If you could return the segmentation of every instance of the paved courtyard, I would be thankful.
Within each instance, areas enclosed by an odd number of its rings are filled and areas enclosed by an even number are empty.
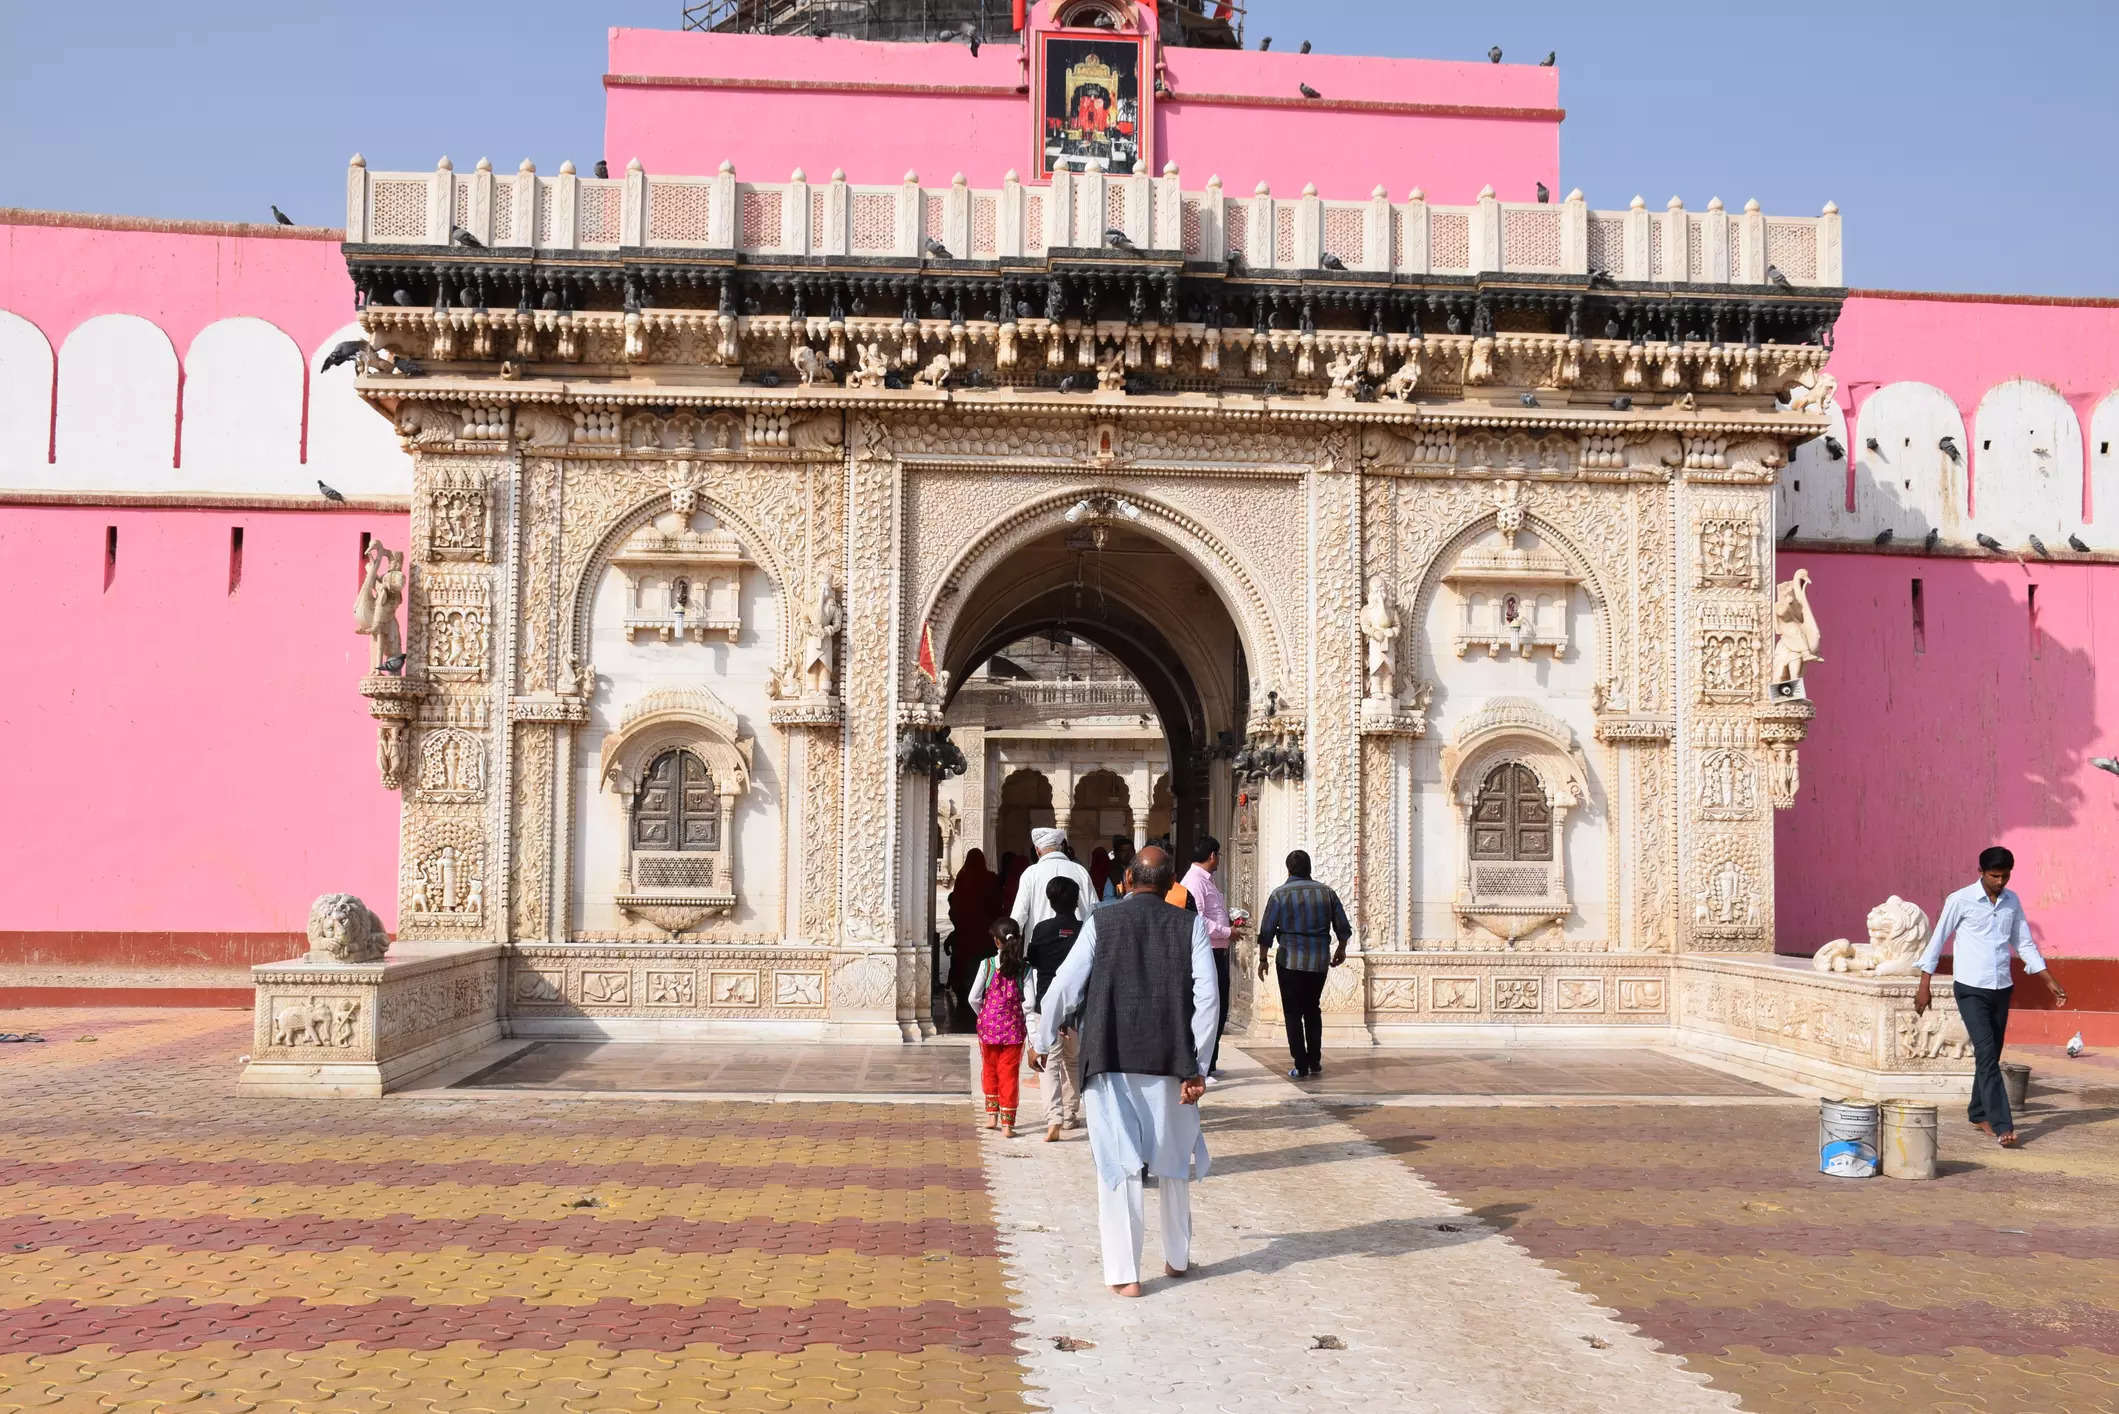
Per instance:
[[[1519,1055],[1329,1057],[1331,1091],[1320,1103],[1240,1051],[1206,1108],[1217,1172],[1196,1189],[1195,1273],[1123,1303],[1100,1288],[1085,1142],[986,1136],[963,1101],[969,1053],[938,1047],[802,1067],[796,1053],[672,1059],[586,1047],[572,1076],[549,1047],[522,1057],[516,1077],[538,1093],[434,1089],[373,1103],[237,1099],[233,1085],[248,1018],[224,1011],[10,1012],[0,1031],[41,1031],[46,1044],[0,1046],[0,1409],[119,1410],[1241,1410],[1315,1406],[1461,1410],[2119,1409],[2119,1064],[2028,1052],[2039,1077],[2020,1152],[1993,1150],[1946,1111],[1943,1179],[1927,1184],[1830,1180],[1814,1174],[1814,1106],[1647,1052],[1570,1068]],[[900,1095],[870,1104],[828,1098],[842,1082]],[[813,1097],[774,1105],[723,1098],[743,1089]],[[657,1099],[629,1097],[642,1074],[657,1081]]]

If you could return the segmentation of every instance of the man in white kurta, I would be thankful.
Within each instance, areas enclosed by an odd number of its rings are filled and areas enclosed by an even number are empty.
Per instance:
[[[1210,1157],[1201,1132],[1197,1101],[1205,1086],[1200,1059],[1211,1052],[1219,1014],[1219,995],[1205,920],[1163,901],[1173,877],[1167,853],[1152,846],[1138,854],[1126,874],[1126,893],[1089,919],[1044,996],[1034,1036],[1036,1069],[1059,1044],[1062,1025],[1077,1024],[1081,1032],[1085,1111],[1097,1182],[1104,1279],[1121,1295],[1137,1296],[1143,1233],[1143,1174],[1157,1178],[1166,1274],[1181,1277],[1189,1270],[1191,1226],[1189,1182],[1209,1172]]]
[[[1087,870],[1065,854],[1066,835],[1064,831],[1049,826],[1032,830],[1032,841],[1039,858],[1023,872],[1010,912],[1028,945],[1038,925],[1054,915],[1046,890],[1050,879],[1063,876],[1075,879],[1079,890],[1079,915],[1085,922],[1097,906],[1096,892]]]

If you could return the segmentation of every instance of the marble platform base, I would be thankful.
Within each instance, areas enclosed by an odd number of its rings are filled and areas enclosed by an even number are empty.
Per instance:
[[[501,946],[489,944],[400,942],[380,962],[365,964],[311,964],[301,960],[253,966],[254,1032],[250,1061],[237,1080],[241,1093],[298,1098],[378,1097],[501,1038],[500,996]]]
[[[1681,1050],[1753,1078],[1840,1098],[1938,1100],[1968,1095],[1973,1061],[1945,976],[1935,978],[1935,1005],[1922,1017],[1911,1008],[1916,977],[1882,979],[1816,972],[1806,958],[1765,956],[1723,957],[1689,955],[1673,960],[1676,1008],[1675,1039]]]

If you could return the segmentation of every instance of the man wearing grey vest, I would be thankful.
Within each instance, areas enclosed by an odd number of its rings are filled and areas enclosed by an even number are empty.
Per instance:
[[[1121,1296],[1138,1296],[1143,1230],[1143,1173],[1157,1177],[1166,1276],[1183,1277],[1190,1266],[1190,1179],[1207,1176],[1210,1159],[1200,1128],[1198,1101],[1205,1088],[1202,1059],[1212,1051],[1219,1014],[1219,993],[1206,924],[1202,917],[1163,901],[1175,874],[1168,853],[1153,845],[1140,851],[1126,871],[1124,897],[1103,906],[1087,922],[1044,995],[1038,1017],[1032,1068],[1042,1070],[1065,1025],[1077,1026],[1085,1109],[1099,1192],[1099,1218],[1105,1281]]]

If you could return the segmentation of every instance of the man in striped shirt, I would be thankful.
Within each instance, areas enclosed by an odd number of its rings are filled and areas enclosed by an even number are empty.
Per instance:
[[[1342,903],[1333,889],[1312,879],[1310,855],[1298,848],[1286,857],[1288,880],[1270,895],[1258,934],[1259,980],[1265,980],[1270,949],[1277,940],[1280,946],[1278,978],[1293,1064],[1287,1075],[1296,1080],[1321,1074],[1321,996],[1331,967],[1343,963],[1351,930]]]

